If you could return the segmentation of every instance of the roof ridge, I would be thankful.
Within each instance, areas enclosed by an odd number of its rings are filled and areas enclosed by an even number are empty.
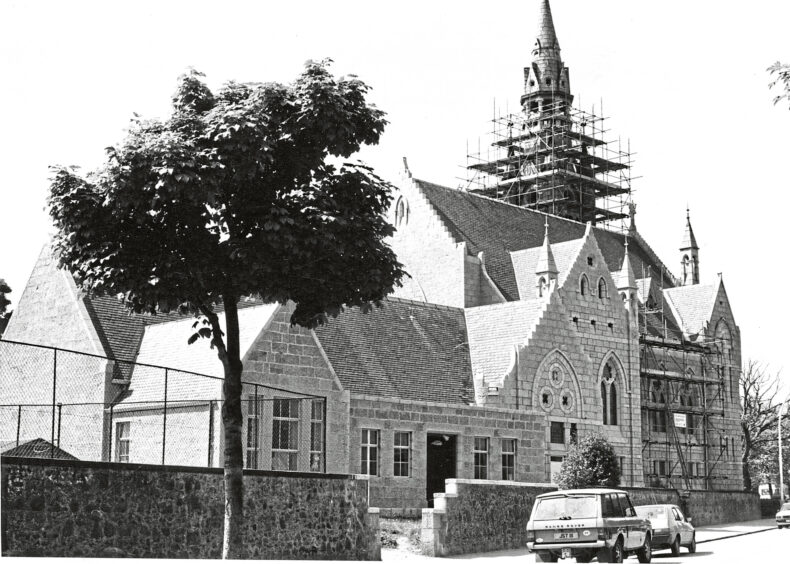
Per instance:
[[[429,307],[433,309],[450,311],[463,312],[465,308],[463,308],[430,302],[410,299],[388,295],[382,300],[384,301],[401,302],[407,304],[423,306]]]

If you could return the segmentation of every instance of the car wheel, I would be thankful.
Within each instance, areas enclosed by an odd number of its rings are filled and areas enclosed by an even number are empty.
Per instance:
[[[618,563],[622,563],[624,559],[624,553],[623,544],[622,540],[618,540],[612,549],[612,557],[611,562]]]
[[[549,552],[545,551],[541,551],[536,553],[535,562],[557,562],[557,556]]]
[[[688,551],[692,554],[696,552],[696,541],[695,534],[692,535],[692,540],[688,547]]]
[[[652,558],[652,550],[651,539],[650,535],[647,535],[644,542],[643,546],[637,552],[637,558],[640,563],[650,563]]]
[[[679,556],[680,552],[680,537],[681,536],[677,535],[674,540],[670,547],[672,556],[676,557]]]

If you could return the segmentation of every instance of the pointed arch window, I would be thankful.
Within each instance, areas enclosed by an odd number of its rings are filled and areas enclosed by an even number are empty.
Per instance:
[[[604,367],[600,386],[602,415],[602,423],[605,425],[618,425],[618,395],[616,381],[616,370],[612,365],[610,361]]]
[[[395,227],[399,227],[402,225],[407,225],[409,217],[409,209],[408,202],[401,196],[396,203],[395,212]]]
[[[545,289],[546,289],[546,281],[545,277],[540,277],[538,284],[537,291],[538,289],[538,297],[543,297]]]
[[[584,274],[581,276],[580,283],[580,292],[582,296],[586,296],[587,295],[589,283],[587,278]]]
[[[601,277],[598,282],[598,298],[603,299],[607,297],[607,288],[605,280]]]

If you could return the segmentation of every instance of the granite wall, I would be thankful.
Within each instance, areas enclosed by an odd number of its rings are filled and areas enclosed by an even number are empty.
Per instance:
[[[69,557],[118,556],[146,558],[221,558],[224,500],[222,470],[183,467],[123,464],[7,457],[2,459],[2,556],[64,556]],[[354,560],[381,559],[377,510],[367,508],[367,482],[343,475],[245,471],[244,535],[247,559],[321,559]]]
[[[524,547],[526,542],[525,532],[535,496],[558,489],[548,484],[454,479],[446,481],[446,492],[434,496],[434,509],[423,509],[421,539],[423,553],[432,556],[443,556]],[[687,493],[672,489],[644,488],[627,488],[620,488],[627,491],[633,505],[672,504],[681,507],[697,527],[701,526],[760,519],[760,503],[757,494],[745,492],[719,491],[691,491]]]

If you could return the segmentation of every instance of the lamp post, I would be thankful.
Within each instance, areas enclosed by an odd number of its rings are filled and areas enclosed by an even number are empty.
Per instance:
[[[783,469],[782,440],[781,432],[782,416],[789,397],[781,404],[778,415],[778,442],[779,464],[779,489],[780,507],[785,500],[784,496]]]

